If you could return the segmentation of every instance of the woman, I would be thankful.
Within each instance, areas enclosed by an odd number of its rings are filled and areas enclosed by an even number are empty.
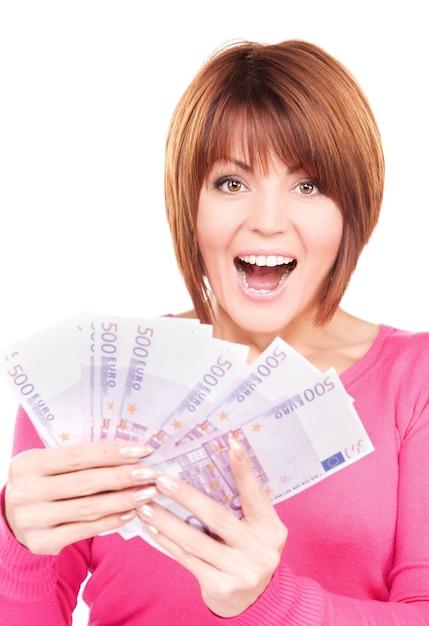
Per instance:
[[[428,467],[429,409],[428,404],[429,334],[414,334],[360,320],[341,310],[340,302],[361,252],[377,222],[383,194],[384,162],[378,129],[367,100],[352,75],[336,60],[315,45],[289,40],[277,45],[237,42],[217,52],[206,62],[183,95],[172,118],[167,143],[166,174],[166,205],[178,262],[195,308],[184,314],[213,324],[215,336],[248,345],[253,360],[279,335],[321,370],[334,366],[351,396],[376,451],[316,485],[273,507],[262,490],[243,449],[231,440],[230,463],[238,487],[244,517],[238,521],[228,511],[174,476],[156,475],[151,468],[136,464],[151,451],[114,442],[45,450],[22,409],[18,415],[14,457],[4,498],[4,521],[1,533],[1,616],[6,623],[69,624],[80,584],[89,572],[93,573],[83,593],[91,612],[90,624],[218,624],[317,626],[388,624],[412,626],[429,624],[429,496],[425,483]],[[217,540],[181,522],[152,501],[159,492],[184,505],[210,528]],[[173,559],[137,538],[126,542],[117,534],[102,535],[138,515],[153,538]]]

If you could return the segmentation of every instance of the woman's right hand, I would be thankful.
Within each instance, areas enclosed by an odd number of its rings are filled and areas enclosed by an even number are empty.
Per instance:
[[[67,545],[119,527],[134,517],[136,508],[149,501],[158,494],[154,481],[159,472],[138,463],[139,459],[149,455],[152,451],[142,445],[116,442],[71,444],[61,448],[33,449],[20,453],[11,460],[5,500],[5,514],[7,523],[18,541],[34,553],[55,555]]]

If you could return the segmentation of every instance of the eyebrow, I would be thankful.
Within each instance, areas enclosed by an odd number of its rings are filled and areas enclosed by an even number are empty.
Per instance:
[[[252,167],[248,164],[238,159],[228,158],[219,158],[214,162],[213,166],[216,167],[215,166],[224,164],[226,165],[231,164],[238,167],[243,170],[247,172],[252,170]]]
[[[226,158],[220,157],[213,163],[212,169],[218,165],[224,164],[226,166],[230,164],[239,168],[246,172],[250,172],[254,169],[247,163],[238,159],[225,157]],[[292,166],[285,166],[288,168],[289,174],[296,174],[297,172],[304,171],[300,163]]]
[[[239,160],[233,159],[232,161],[234,164],[235,165],[246,171],[250,171],[252,169],[250,165],[244,162]]]

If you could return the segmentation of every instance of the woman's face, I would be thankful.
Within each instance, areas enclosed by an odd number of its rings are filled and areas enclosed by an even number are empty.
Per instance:
[[[302,171],[291,170],[277,160],[272,161],[267,172],[251,169],[243,155],[238,152],[232,160],[217,161],[204,184],[200,194],[197,219],[197,237],[208,280],[217,302],[233,324],[248,332],[259,333],[278,332],[300,316],[313,315],[316,309],[318,297],[337,256],[342,235],[343,221],[339,207]]]

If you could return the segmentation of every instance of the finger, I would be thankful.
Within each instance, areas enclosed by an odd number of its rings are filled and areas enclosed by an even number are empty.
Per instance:
[[[234,605],[244,595],[250,598],[248,602],[244,601],[244,608],[253,602],[267,585],[278,562],[278,557],[275,551],[264,552],[259,545],[254,545],[251,535],[247,534],[247,547],[252,549],[250,554],[218,542],[196,529],[189,526],[153,502],[143,506],[138,512],[147,532],[154,542],[194,575],[200,583],[203,595],[213,598],[210,603],[219,601],[224,605],[227,594]]]
[[[104,492],[114,492],[140,485],[153,483],[160,471],[140,465],[127,465],[81,470],[69,473],[43,477],[33,483],[32,496],[33,501],[43,500],[50,501],[81,497]]]
[[[156,484],[160,492],[181,505],[194,515],[216,535],[220,537],[229,545],[245,550],[248,539],[239,520],[221,504],[213,500],[177,477],[163,475],[156,479]],[[236,481],[245,522],[249,526],[253,527],[258,534],[263,535],[268,527],[270,533],[275,532],[278,537],[278,544],[284,542],[284,528],[260,483],[257,478],[250,460],[243,447],[235,441],[231,444],[230,456],[231,470]]]
[[[62,514],[67,521],[73,520],[80,521],[93,521],[107,516],[122,514],[130,509],[136,509],[159,495],[159,491],[155,486],[151,485],[137,490],[128,490],[117,493],[111,493],[101,494],[85,498],[80,498],[75,501],[71,500],[66,501],[62,510]]]
[[[230,466],[236,485],[243,514],[247,522],[251,524],[260,524],[271,520],[276,514],[270,502],[268,493],[262,486],[257,477],[250,459],[243,446],[235,438],[231,437],[229,441],[230,445],[229,456]]]
[[[65,546],[94,537],[101,534],[111,532],[116,530],[134,518],[136,514],[135,509],[124,513],[107,516],[93,521],[70,523],[62,524],[52,528],[39,530],[26,534],[24,533],[16,538],[31,551],[36,554],[47,554],[54,555],[59,553]]]
[[[251,530],[254,537],[258,539],[261,544],[280,553],[284,546],[287,539],[287,529],[278,516],[269,498],[268,492],[263,488],[257,477],[249,457],[244,448],[236,439],[231,438],[229,454],[231,469],[237,487],[245,525]]]
[[[11,465],[11,472],[13,477],[21,473],[27,474],[31,471],[40,475],[50,475],[63,474],[87,468],[112,466],[129,463],[134,463],[139,459],[148,456],[153,451],[150,447],[138,445],[129,445],[122,442],[113,441],[111,442],[92,442],[66,445],[60,448],[35,449],[26,451],[13,458]]]
[[[191,550],[185,550],[182,543],[163,534],[152,524],[145,524],[145,528],[150,538],[157,545],[195,576],[200,585],[202,598],[209,608],[219,616],[231,617],[240,613],[254,602],[264,588],[255,587],[255,575],[252,567],[241,563],[234,551],[230,551],[236,568],[226,568],[223,563],[215,564],[213,559],[196,556]],[[219,555],[219,549],[214,541],[210,540],[212,544],[211,556]],[[201,543],[201,539],[197,536],[196,550]],[[197,535],[201,535],[201,531],[193,530]],[[249,593],[246,588],[251,590],[249,601],[247,599]],[[243,589],[247,592],[243,599]]]
[[[137,509],[137,513],[147,529],[156,542],[169,552],[173,558],[196,574],[199,569],[201,561],[225,572],[232,572],[236,570],[240,556],[226,544],[218,541],[199,528],[186,523],[160,505],[155,502],[146,503]]]
[[[188,518],[190,524],[201,528],[205,528],[215,536],[221,538],[226,544],[230,545],[245,544],[245,539],[242,532],[242,527],[239,519],[234,516],[227,508],[206,495],[184,481],[175,476],[163,474],[156,479],[155,484],[161,493],[182,506],[192,514]]]
[[[81,498],[52,502],[43,507],[35,506],[22,508],[15,515],[15,519],[21,528],[47,528],[57,526],[61,524],[76,522],[89,522],[113,515],[120,515],[139,506],[157,496],[159,492],[153,485],[136,490],[132,489],[117,492],[105,493]]]
[[[114,529],[120,526],[136,516],[136,508],[159,494],[155,487],[151,486],[140,490],[98,495],[93,497],[50,503],[46,506],[28,507],[22,507],[16,510],[11,518],[11,527],[18,540],[27,545],[32,538],[41,536],[46,532],[74,527],[80,529],[79,523],[84,526],[85,539],[111,527],[111,520],[116,519]],[[104,520],[110,520],[110,524],[104,527]],[[71,542],[65,536],[64,545]],[[56,531],[58,537],[62,534]]]
[[[268,492],[263,488],[256,475],[250,459],[243,446],[235,439],[231,437],[229,455],[231,470],[237,487],[243,514],[243,521],[252,531],[255,537],[258,537],[259,541],[265,545],[273,547],[281,552],[287,539],[287,529],[279,518],[269,498]]]

